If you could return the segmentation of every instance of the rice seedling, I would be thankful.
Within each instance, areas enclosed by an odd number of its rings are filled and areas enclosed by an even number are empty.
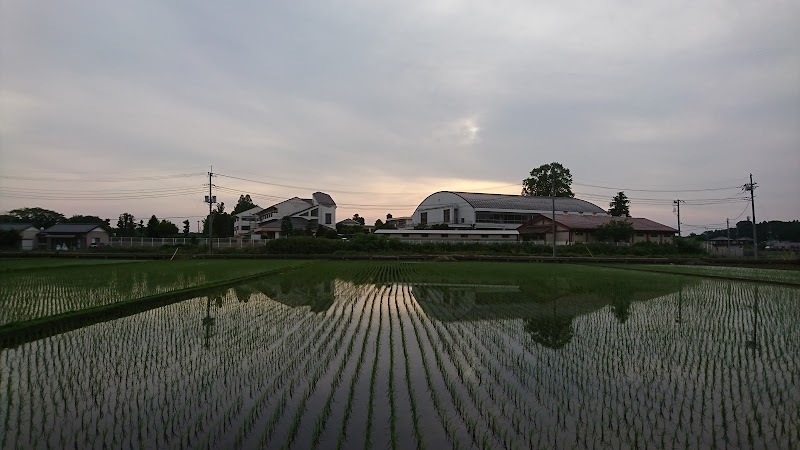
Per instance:
[[[418,447],[549,448],[558,446],[612,448],[653,445],[668,447],[798,447],[800,415],[800,369],[796,357],[800,335],[800,289],[603,268],[489,263],[454,264],[366,262],[324,262],[222,292],[40,338],[0,349],[0,445],[4,448],[53,447],[116,447],[353,448],[376,445],[395,448]],[[28,311],[40,315],[63,303],[58,296],[78,295],[79,286],[53,284]],[[155,277],[132,276],[113,281],[134,293],[153,292]],[[94,284],[96,291],[112,293],[108,280]],[[177,286],[201,278],[172,277]]]

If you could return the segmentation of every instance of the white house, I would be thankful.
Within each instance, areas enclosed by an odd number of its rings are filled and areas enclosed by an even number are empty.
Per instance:
[[[253,231],[258,225],[258,213],[264,210],[262,209],[264,208],[257,207],[234,214],[234,237],[238,238],[251,235]]]
[[[410,226],[447,224],[451,228],[488,229],[515,230],[522,224],[541,214],[552,214],[552,197],[547,197],[442,191],[429,195],[414,211]],[[555,202],[556,214],[600,216],[608,216],[607,212],[598,206],[580,199],[563,197],[556,197]]]
[[[303,229],[312,227],[315,231],[319,224],[335,230],[336,219],[335,215],[336,205],[330,195],[320,192],[315,192],[310,199],[303,199],[296,197],[285,200],[256,213],[258,225],[253,231],[268,238],[279,238],[281,222],[283,217],[290,217],[294,229]]]

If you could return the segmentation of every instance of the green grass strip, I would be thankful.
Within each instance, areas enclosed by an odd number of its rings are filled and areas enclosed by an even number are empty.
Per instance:
[[[586,266],[601,267],[615,269],[634,271],[688,276],[719,279],[742,282],[748,282],[777,285],[796,287],[800,286],[800,277],[796,276],[796,272],[783,270],[769,269],[751,269],[750,273],[744,275],[730,274],[725,274],[724,269],[729,269],[748,270],[747,268],[731,267],[702,266],[698,267],[692,266],[679,266],[671,265],[662,267],[650,265],[620,265],[598,264],[585,264]],[[780,277],[783,279],[775,279],[768,275],[780,275],[783,271],[784,273],[791,276]],[[770,270],[774,272],[767,275],[760,271]]]

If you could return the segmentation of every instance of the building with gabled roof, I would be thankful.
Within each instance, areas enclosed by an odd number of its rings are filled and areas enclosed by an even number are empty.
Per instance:
[[[673,228],[645,218],[640,218],[566,214],[555,214],[556,230],[556,243],[561,244],[571,244],[583,242],[598,242],[594,235],[597,228],[614,221],[625,221],[632,224],[634,231],[634,235],[629,243],[645,242],[666,243],[672,243],[677,230]],[[553,243],[553,220],[552,215],[538,214],[517,229],[524,240],[543,241]]]
[[[496,229],[515,229],[538,214],[551,213],[553,204],[552,197],[546,197],[443,191],[429,195],[417,208],[412,215],[411,226],[423,225],[447,225],[451,228]],[[557,197],[555,201],[556,214],[571,215],[609,216],[605,210],[589,202],[575,198]]]
[[[269,239],[280,238],[281,218],[286,217],[290,218],[294,229],[317,229],[319,224],[335,230],[335,219],[336,205],[330,195],[322,192],[315,192],[310,199],[305,199],[294,197],[275,204],[256,213],[258,225],[252,232]]]
[[[108,245],[110,238],[109,233],[99,224],[82,224],[60,223],[52,226],[42,231],[42,236],[45,240],[48,249],[83,249]]]
[[[30,223],[0,223],[0,229],[5,231],[12,230],[18,232],[21,238],[20,247],[21,250],[32,250],[38,247],[38,238],[37,236],[40,230]]]

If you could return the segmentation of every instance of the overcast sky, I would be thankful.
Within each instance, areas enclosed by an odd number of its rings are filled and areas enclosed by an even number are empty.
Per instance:
[[[178,223],[188,216],[194,229],[208,207],[202,202],[209,166],[213,164],[217,197],[232,211],[240,192],[249,193],[263,207],[292,196],[307,197],[317,189],[329,193],[339,205],[337,220],[359,213],[371,222],[386,215],[408,216],[426,196],[440,189],[517,194],[530,169],[558,160],[572,171],[576,195],[605,208],[618,189],[632,198],[631,214],[676,226],[671,199],[691,200],[680,207],[684,232],[724,227],[725,218],[743,220],[751,214],[747,203],[736,199],[752,171],[756,183],[756,220],[800,219],[800,1],[594,1],[590,2],[474,1],[377,2],[373,1],[127,1],[0,1],[0,211],[32,206],[115,219],[124,211],[146,220],[152,213]]]

